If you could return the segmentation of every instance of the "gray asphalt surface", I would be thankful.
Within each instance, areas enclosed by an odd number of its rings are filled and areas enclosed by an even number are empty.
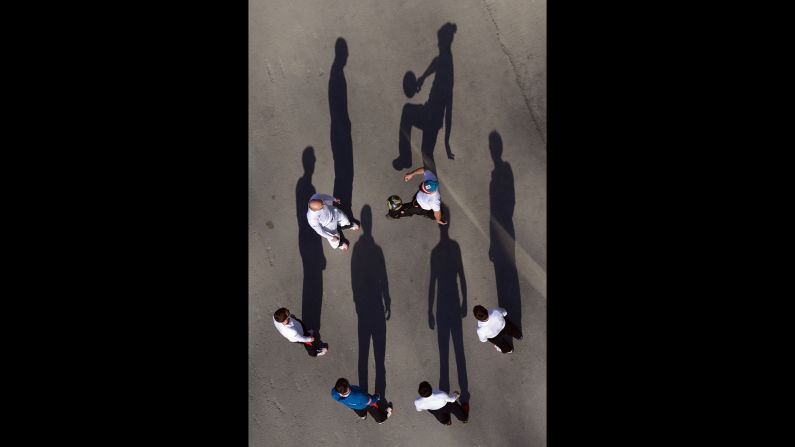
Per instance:
[[[249,443],[253,446],[372,446],[545,446],[546,434],[546,2],[464,1],[249,1],[249,188]],[[454,65],[451,147],[455,160],[445,157],[444,126],[439,132],[434,154],[443,202],[449,207],[450,227],[445,231],[421,216],[395,221],[385,219],[387,196],[397,194],[407,200],[417,188],[418,178],[407,184],[391,162],[398,154],[399,127],[404,103],[423,104],[428,100],[434,78],[432,74],[411,100],[402,92],[403,75],[410,70],[419,76],[438,53],[437,30],[448,21],[457,25],[451,49]],[[352,158],[351,216],[367,226],[367,232],[344,231],[352,246],[348,252],[335,250],[313,233],[298,234],[307,207],[300,195],[312,190],[332,194],[336,186],[330,126],[333,113],[338,120],[341,108],[329,110],[329,88],[347,100]],[[415,411],[413,404],[421,380],[468,392],[471,408],[470,423],[442,426],[429,413]],[[329,392],[338,377],[346,377],[354,384],[366,382],[370,394],[379,388],[396,411],[385,424],[358,420],[354,413],[331,399]],[[477,304],[506,307],[525,335],[506,356],[478,340],[471,308]],[[300,345],[289,344],[273,327],[271,315],[281,305],[318,328],[331,351],[324,357],[311,359]],[[342,69],[332,70],[336,40],[341,37],[347,42],[348,58]],[[419,166],[422,130],[412,129],[413,168]],[[432,278],[439,280],[433,291],[433,329],[429,323],[429,290]],[[359,355],[364,331],[373,332],[375,342],[367,342],[367,357]],[[350,172],[336,173],[338,188],[350,185]],[[502,142],[501,162],[493,162],[490,148]],[[377,358],[373,348],[383,349],[383,360]],[[346,89],[339,89],[341,75]]]

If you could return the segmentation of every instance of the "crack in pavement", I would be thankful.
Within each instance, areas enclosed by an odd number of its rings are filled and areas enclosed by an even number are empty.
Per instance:
[[[546,136],[537,120],[530,104],[530,99],[524,92],[518,70],[509,51],[508,50],[501,37],[499,27],[495,20],[491,9],[488,2],[485,0],[481,0],[485,7],[494,26],[496,34],[502,50],[508,59],[514,73],[517,85],[524,101],[529,114],[535,125],[544,144],[544,148],[546,151]]]

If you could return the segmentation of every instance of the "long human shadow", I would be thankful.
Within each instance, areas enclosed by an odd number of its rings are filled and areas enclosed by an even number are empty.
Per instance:
[[[386,323],[391,315],[391,302],[384,256],[381,247],[376,244],[372,234],[372,210],[366,203],[361,210],[361,226],[363,233],[352,247],[351,262],[351,281],[358,322],[359,355],[358,360],[359,385],[366,390],[368,386],[368,364],[371,338],[375,359],[375,392],[381,395],[383,401],[385,401],[386,376],[385,371]]]
[[[447,217],[448,225],[439,225],[440,237],[439,243],[431,251],[430,281],[428,299],[428,311],[429,327],[433,330],[436,323],[440,361],[439,389],[450,392],[449,371],[449,342],[452,337],[462,402],[469,402],[468,382],[463,341],[462,320],[467,314],[467,288],[459,243],[449,237],[450,213],[446,205],[442,203],[442,213]],[[434,319],[434,297],[436,301],[436,313]],[[459,296],[458,280],[462,290]]]
[[[343,70],[348,58],[348,48],[345,39],[339,37],[335,44],[335,57],[330,70],[328,90],[328,96],[330,116],[330,137],[335,173],[333,192],[334,197],[340,198],[342,202],[339,206],[352,221],[356,221],[353,217],[351,205],[354,172],[352,138],[351,133],[351,124],[348,113],[347,90],[347,84]]]
[[[427,102],[423,105],[418,104],[406,103],[403,108],[400,122],[398,147],[399,155],[393,162],[393,168],[397,170],[412,167],[411,136],[412,127],[423,130],[421,149],[424,167],[437,173],[433,154],[439,131],[444,123],[445,131],[445,147],[448,158],[453,159],[454,155],[449,145],[452,121],[452,108],[454,79],[453,58],[451,49],[453,37],[458,28],[455,24],[448,22],[437,31],[437,44],[439,52],[422,75],[417,79],[411,70],[405,74],[403,83],[404,93],[410,98],[420,90],[424,80],[431,74],[435,74]]]
[[[306,216],[309,198],[317,192],[311,182],[316,160],[313,147],[309,146],[303,151],[302,160],[304,175],[298,179],[295,190],[299,251],[302,259],[303,271],[302,310],[302,318],[308,328],[313,328],[319,331],[321,324],[321,317],[323,286],[323,271],[326,266],[326,260],[323,252],[322,241],[320,237],[309,225]]]
[[[503,145],[500,134],[495,130],[489,134],[489,147],[494,166],[489,187],[490,207],[490,239],[489,258],[494,266],[497,290],[498,305],[507,310],[509,319],[522,331],[521,312],[521,295],[515,255],[515,233],[513,219],[515,204],[515,190],[514,177],[510,164],[502,159]]]

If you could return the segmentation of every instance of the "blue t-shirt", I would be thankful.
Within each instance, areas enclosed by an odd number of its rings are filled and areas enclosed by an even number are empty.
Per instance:
[[[353,409],[360,410],[366,409],[370,400],[370,395],[357,386],[350,385],[351,392],[347,397],[343,397],[337,392],[335,388],[331,388],[331,395],[333,399],[346,406]]]

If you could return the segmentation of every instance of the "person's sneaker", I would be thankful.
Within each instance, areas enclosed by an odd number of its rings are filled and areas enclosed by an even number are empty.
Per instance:
[[[494,348],[498,351],[502,353],[501,349],[497,346],[495,345],[494,344]]]
[[[343,251],[347,251],[348,249],[348,244],[346,243],[342,243],[339,247],[339,249]]]
[[[355,223],[354,222],[350,228],[351,231],[358,231],[360,228],[358,224]]]
[[[392,412],[392,408],[390,407],[388,407],[386,412],[387,414],[387,418],[380,422],[378,422],[378,424],[382,424],[383,423],[390,417],[391,417]]]
[[[505,354],[509,354],[514,352],[514,351],[512,348],[511,350],[505,353]]]
[[[367,418],[367,414],[363,415],[365,416],[359,416],[360,421],[361,420],[365,420]]]
[[[328,351],[328,349],[326,348],[322,348],[317,352],[317,356],[321,356],[325,355]]]

